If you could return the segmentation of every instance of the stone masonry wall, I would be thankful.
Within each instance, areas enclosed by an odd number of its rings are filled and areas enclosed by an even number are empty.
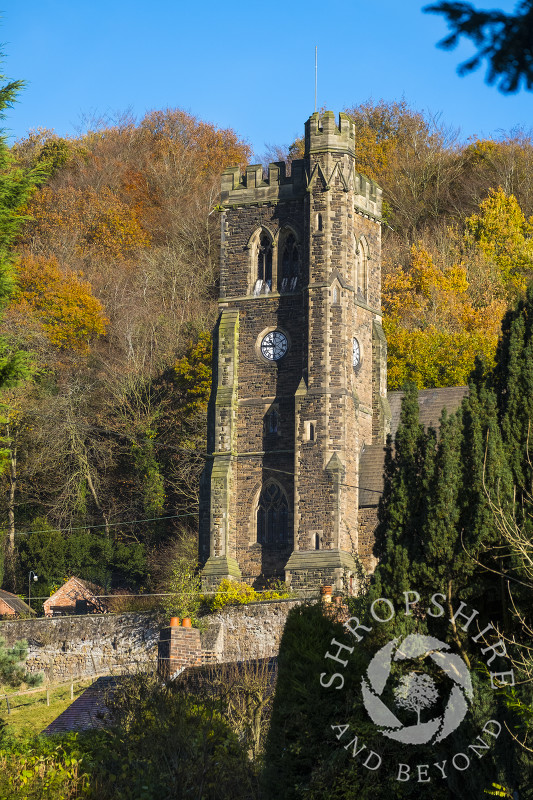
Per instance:
[[[277,655],[282,634],[289,611],[304,601],[297,599],[248,604],[244,606],[230,607],[208,616],[205,620],[207,627],[201,634],[198,630],[180,627],[166,627],[161,630],[158,651],[158,671],[160,676],[166,679],[174,677],[186,667],[195,666],[207,663],[217,663],[267,658]]]
[[[289,611],[303,602],[300,598],[275,601],[252,603],[246,605],[229,607],[210,615],[207,629],[202,634],[202,650],[213,652],[219,661],[243,660],[253,658],[266,658],[277,655],[282,634]]]
[[[83,678],[107,672],[156,668],[159,645],[161,655],[166,660],[171,656],[179,661],[179,667],[190,663],[219,662],[272,656],[277,654],[282,633],[289,610],[303,601],[291,599],[226,608],[205,618],[206,628],[202,633],[195,629],[169,628],[166,618],[156,614],[136,613],[92,615],[0,621],[0,635],[10,647],[18,640],[26,639],[30,648],[26,666],[31,673],[43,672],[46,682],[57,683],[71,679]],[[184,648],[172,648],[171,630],[177,631]]]
[[[367,507],[359,509],[359,554],[366,570],[370,573],[374,571],[377,565],[377,560],[373,552],[375,540],[375,531],[378,521],[377,507]]]
[[[88,677],[109,670],[134,671],[140,667],[155,667],[157,655],[157,643],[162,622],[157,614],[124,613],[119,615],[112,614],[73,616],[7,621],[0,621],[0,637],[4,638],[9,647],[22,638],[27,640],[29,652],[27,662],[27,669],[33,673],[43,672],[47,682],[57,683],[71,679]]]

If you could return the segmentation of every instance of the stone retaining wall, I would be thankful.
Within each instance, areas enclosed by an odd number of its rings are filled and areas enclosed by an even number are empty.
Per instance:
[[[164,621],[159,615],[148,613],[113,614],[74,616],[8,621],[0,621],[0,633],[9,647],[22,638],[28,641],[27,669],[31,672],[43,672],[46,680],[54,683],[76,678],[81,678],[116,670],[134,670],[141,666],[155,667],[157,656],[157,643],[160,629]]]
[[[27,667],[30,672],[44,672],[45,680],[53,683],[87,677],[108,672],[156,668],[160,631],[167,628],[169,620],[155,613],[123,613],[0,621],[0,634],[9,646],[22,639],[27,639],[29,650]],[[209,651],[209,659],[217,662],[270,657],[277,654],[282,633],[289,610],[303,601],[298,599],[290,599],[228,607],[205,617],[205,628],[201,634],[201,661]]]
[[[285,600],[251,603],[246,605],[228,607],[205,618],[207,625],[202,633],[193,629],[180,627],[166,627],[161,630],[158,651],[158,673],[165,678],[170,678],[180,673],[184,668],[208,663],[241,661],[252,659],[267,659],[277,655],[282,634],[289,610],[304,601],[297,599]]]
[[[290,609],[302,603],[301,599],[283,600],[251,603],[246,605],[227,607],[208,616],[208,628],[202,634],[202,649],[215,652],[218,661],[244,660],[251,658],[268,658],[277,654],[286,619]]]

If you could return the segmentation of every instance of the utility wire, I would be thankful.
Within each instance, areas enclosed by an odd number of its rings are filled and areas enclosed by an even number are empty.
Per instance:
[[[92,525],[87,525],[72,527],[67,527],[61,528],[57,527],[53,527],[53,530],[58,532],[82,530],[116,527],[120,526],[145,523],[147,522],[196,516],[197,512],[190,512],[185,514],[172,515],[119,522],[110,522],[106,524]],[[50,529],[35,529],[37,530],[23,531],[15,531],[15,535],[27,535],[35,533],[44,533],[49,532]]]
[[[185,514],[171,515],[118,522],[110,522],[106,524],[90,525],[86,525],[71,527],[53,527],[53,530],[59,532],[85,530],[91,530],[137,524],[188,517],[196,516],[198,512],[190,512]],[[364,491],[381,495],[383,494],[383,490],[377,490],[346,483],[339,484],[348,488],[353,488],[360,491]],[[28,535],[36,533],[46,533],[50,529],[37,529],[28,531],[15,531],[15,536]],[[294,473],[290,471],[277,469],[272,467],[263,466],[262,469],[269,471],[287,475],[294,476]]]
[[[131,599],[136,598],[161,597],[173,597],[177,596],[188,597],[193,597],[197,596],[197,592],[168,592],[164,593],[121,594],[90,595],[93,599],[113,599],[126,602]],[[200,591],[199,594],[203,596],[220,595],[232,595],[234,592],[228,591],[223,592],[212,590],[214,591]],[[32,594],[30,600],[47,600],[54,595],[44,596],[39,596]],[[273,598],[272,602],[297,599],[298,598],[287,596],[285,597]],[[254,590],[256,594],[260,594],[272,592],[276,592],[276,589],[264,589],[262,590]],[[27,600],[27,596],[17,595],[20,599]],[[87,598],[78,598],[81,599],[89,599]]]
[[[376,490],[349,484],[343,482],[340,485],[350,488],[354,488],[358,490],[370,492],[372,493],[383,494],[383,490]],[[295,474],[289,471],[276,469],[271,467],[263,466],[262,469],[292,476]]]

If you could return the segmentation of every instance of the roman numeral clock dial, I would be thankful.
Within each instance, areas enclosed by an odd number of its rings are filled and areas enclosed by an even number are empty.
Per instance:
[[[280,331],[271,331],[265,335],[261,342],[261,354],[267,359],[271,361],[278,361],[285,355],[288,349],[288,341],[286,336]]]

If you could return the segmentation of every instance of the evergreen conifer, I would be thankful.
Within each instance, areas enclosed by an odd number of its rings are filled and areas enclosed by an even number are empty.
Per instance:
[[[390,596],[399,596],[410,589],[412,576],[411,565],[420,560],[422,550],[421,523],[425,515],[426,493],[423,488],[427,485],[427,466],[424,459],[429,443],[434,441],[434,432],[425,433],[419,421],[418,394],[414,384],[407,384],[402,402],[400,425],[393,445],[389,437],[386,450],[384,491],[379,505],[375,552],[380,561],[376,577],[377,585],[385,587]]]
[[[16,165],[13,155],[8,145],[5,133],[0,130],[0,315],[7,305],[11,297],[16,281],[14,258],[12,247],[24,219],[24,206],[37,182],[46,175],[46,169],[42,166],[28,170]],[[0,390],[12,387],[32,375],[30,355],[16,346],[5,337],[0,337]],[[5,118],[7,109],[11,108],[20,90],[24,85],[22,81],[11,81],[0,87],[0,120]],[[0,441],[0,470],[10,469],[11,443],[8,436],[1,436]],[[14,570],[13,557],[13,542],[11,536],[7,541],[7,564],[11,582]],[[0,397],[0,423],[5,423],[8,418],[7,410]],[[2,564],[1,572],[3,578],[3,553],[0,553]],[[0,73],[0,83],[6,77]]]

